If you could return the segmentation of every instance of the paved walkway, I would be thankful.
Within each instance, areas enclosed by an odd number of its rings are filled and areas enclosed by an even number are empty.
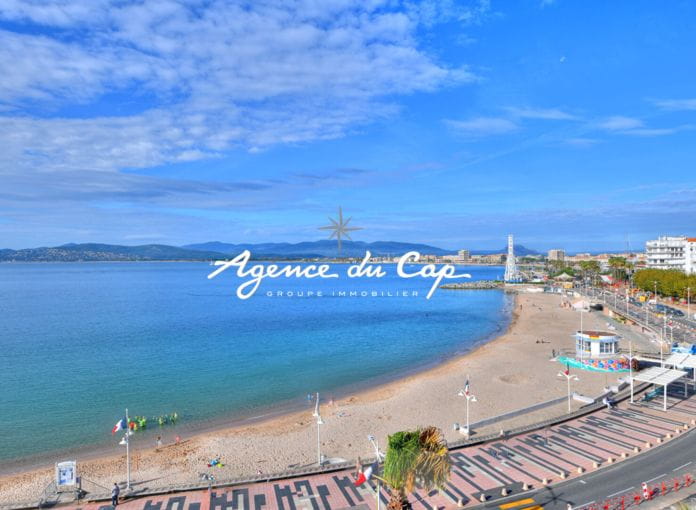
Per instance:
[[[685,423],[692,429],[692,420],[696,420],[696,396],[691,385],[689,399],[684,399],[682,383],[670,388],[667,413],[661,410],[662,397],[649,402],[623,403],[616,409],[599,411],[571,421],[506,439],[452,451],[452,478],[443,491],[417,492],[409,496],[414,509],[456,508],[458,503],[468,507],[479,504],[482,494],[490,500],[501,497],[503,487],[521,498],[512,507],[528,510],[540,510],[532,498],[525,498],[522,491],[523,483],[538,489],[545,481],[553,483],[596,469],[610,462],[620,462],[623,455],[634,456],[650,442],[653,447],[684,432]],[[118,508],[125,510],[271,510],[325,510],[352,507],[376,509],[376,484],[355,488],[351,469],[336,472],[263,483],[213,489],[210,498],[205,490],[136,499],[122,503]],[[87,510],[111,510],[111,505],[87,504],[75,508]],[[388,494],[383,488],[379,495],[384,509],[388,500]],[[501,510],[512,509],[507,505],[501,505]]]

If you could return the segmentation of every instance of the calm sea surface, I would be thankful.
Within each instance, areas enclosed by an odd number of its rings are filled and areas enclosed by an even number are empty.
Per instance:
[[[397,377],[406,371],[429,365],[492,337],[507,326],[510,314],[508,298],[500,291],[437,291],[429,301],[424,298],[433,281],[419,278],[405,280],[395,276],[395,266],[384,266],[390,274],[382,279],[265,280],[254,297],[243,302],[235,297],[238,281],[230,270],[209,281],[206,277],[213,268],[206,263],[65,263],[61,264],[0,264],[0,459],[52,454],[70,448],[116,445],[110,431],[127,406],[131,414],[153,416],[177,411],[181,428],[227,418],[248,417],[279,405],[304,404],[306,393],[318,391],[328,396],[344,387]],[[346,290],[387,292],[418,291],[419,297],[331,297],[331,293]],[[458,267],[478,279],[501,278],[503,269],[498,267]],[[265,292],[323,290],[325,297],[268,297]],[[336,265],[335,270],[344,275],[347,266]]]

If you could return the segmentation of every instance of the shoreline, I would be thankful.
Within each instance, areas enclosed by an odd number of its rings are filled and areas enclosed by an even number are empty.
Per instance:
[[[144,447],[137,444],[146,439],[150,445],[158,435],[173,442],[175,435],[185,435],[185,440],[193,440],[200,436],[213,433],[229,431],[251,426],[260,426],[278,420],[293,418],[313,408],[314,404],[309,405],[305,399],[292,399],[254,408],[246,413],[232,412],[213,418],[159,428],[154,425],[141,434],[134,435],[131,447],[132,452],[147,451],[154,450],[151,446]],[[406,368],[353,384],[342,386],[319,395],[323,408],[327,403],[327,392],[331,399],[337,402],[344,399],[364,397],[371,392],[381,392],[393,385],[427,374],[451,363],[455,363],[508,333],[518,318],[515,311],[516,293],[507,293],[504,304],[501,310],[503,323],[492,333],[476,341],[468,347],[441,354],[438,358],[411,368]],[[0,463],[0,489],[3,478],[22,474],[46,468],[56,462],[58,458],[66,459],[76,457],[86,461],[123,456],[113,453],[115,443],[73,447],[68,447],[31,455],[26,457],[2,459]]]
[[[457,392],[467,378],[471,379],[472,391],[480,399],[472,408],[471,423],[565,394],[565,383],[557,379],[558,363],[549,364],[551,349],[572,346],[571,332],[576,329],[577,314],[570,310],[560,308],[558,295],[518,293],[507,307],[509,314],[507,328],[502,327],[495,337],[481,342],[464,353],[454,355],[427,369],[421,369],[377,385],[372,381],[359,391],[349,388],[331,406],[322,399],[321,413],[326,424],[322,429],[322,453],[328,458],[352,459],[370,454],[371,448],[364,438],[373,433],[383,445],[387,435],[401,429],[430,424],[440,427],[450,441],[462,437],[452,429],[452,422],[463,422],[463,405]],[[204,464],[219,455],[227,465],[214,473],[219,480],[257,473],[271,473],[316,462],[316,427],[309,405],[304,408],[238,423],[219,423],[185,437],[180,444],[175,444],[161,432],[166,445],[158,451],[146,445],[136,447],[132,456],[134,480],[147,480],[152,487],[199,481],[196,474],[208,471]],[[20,472],[0,475],[0,502],[28,500],[50,481],[53,469],[44,464],[42,468],[25,468]],[[108,455],[76,455],[81,476],[103,484],[122,479],[125,473],[125,456],[122,452]],[[575,390],[594,396],[617,375],[584,373]],[[540,419],[563,412],[564,404],[511,420],[509,429],[516,422]],[[607,318],[598,313],[585,318],[588,327],[598,327]],[[501,400],[501,392],[509,397]]]

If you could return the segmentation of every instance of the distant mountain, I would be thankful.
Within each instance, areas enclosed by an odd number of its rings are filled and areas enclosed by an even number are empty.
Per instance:
[[[337,256],[337,243],[332,240],[322,240],[296,243],[284,243],[234,244],[219,242],[211,242],[187,245],[181,247],[157,244],[130,246],[90,243],[79,244],[71,243],[55,247],[45,247],[15,250],[8,249],[0,250],[0,262],[42,262],[117,261],[191,261],[221,259],[227,258],[244,250],[250,250],[254,259],[327,258]],[[424,244],[383,241],[368,243],[356,241],[343,241],[341,255],[345,257],[362,257],[368,249],[374,256],[399,256],[409,251],[417,251],[422,254],[447,255],[457,252]],[[515,254],[521,256],[538,253],[519,245],[515,245]],[[471,254],[481,254],[502,253],[507,250],[472,250]]]
[[[337,243],[333,240],[322,240],[296,243],[284,243],[234,244],[219,242],[210,242],[186,245],[181,248],[191,250],[212,251],[230,255],[239,253],[245,250],[250,250],[253,256],[266,258],[275,257],[285,258],[294,257],[312,258],[317,257],[335,257],[337,253]],[[423,254],[445,255],[457,252],[423,244],[382,241],[368,243],[357,241],[342,241],[341,255],[347,257],[361,257],[369,250],[374,256],[385,256],[389,255],[398,256],[410,251],[417,251]]]
[[[541,254],[534,250],[527,248],[523,245],[513,244],[515,257],[519,256],[538,255]],[[498,250],[471,250],[470,253],[474,255],[479,255],[498,254],[502,253],[507,254],[507,245],[503,248]]]
[[[62,246],[14,250],[0,250],[0,261],[33,262],[52,262],[56,261],[67,262],[92,261],[156,261],[179,260],[207,260],[224,258],[225,254],[198,250],[193,250],[172,246],[155,244],[136,246],[127,246],[91,243],[83,244],[70,243]]]

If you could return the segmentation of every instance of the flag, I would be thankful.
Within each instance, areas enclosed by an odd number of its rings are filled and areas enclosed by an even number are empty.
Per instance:
[[[358,473],[358,476],[354,483],[355,487],[360,486],[366,482],[370,479],[373,473],[374,469],[374,463]]]
[[[114,427],[112,429],[112,435],[114,435],[117,431],[126,429],[126,422],[125,418],[122,418],[122,419],[118,421]]]
[[[469,394],[469,382],[468,377],[465,383],[464,392],[464,393],[467,397]]]

